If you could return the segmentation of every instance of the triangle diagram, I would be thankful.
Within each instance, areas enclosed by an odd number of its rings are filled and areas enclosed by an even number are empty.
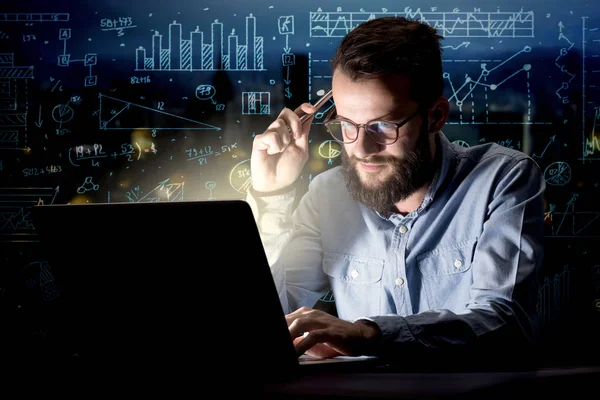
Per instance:
[[[220,128],[161,110],[137,104],[105,95],[99,93],[99,130],[131,130],[135,129],[158,130],[221,130]]]

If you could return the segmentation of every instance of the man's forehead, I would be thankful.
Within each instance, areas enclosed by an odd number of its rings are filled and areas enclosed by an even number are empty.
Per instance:
[[[332,77],[334,81],[341,81],[345,83],[362,84],[377,81],[390,85],[399,86],[410,86],[410,80],[407,74],[397,74],[375,75],[363,75],[359,74],[353,77],[345,71],[338,67],[332,73]]]
[[[336,106],[338,114],[347,118],[352,119],[354,114],[360,113],[360,119],[367,118],[382,118],[395,119],[404,117],[408,113],[413,113],[417,102],[410,99],[407,85],[407,78],[382,78],[354,81],[342,75],[333,78],[333,101]]]

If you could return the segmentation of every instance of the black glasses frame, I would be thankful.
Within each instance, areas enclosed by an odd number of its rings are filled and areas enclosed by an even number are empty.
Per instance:
[[[363,124],[358,124],[351,120],[343,117],[331,118],[336,112],[335,104],[324,119],[323,122],[327,129],[329,123],[333,121],[343,121],[352,124],[356,129],[356,136],[353,140],[347,141],[341,141],[334,136],[328,128],[328,131],[333,138],[338,142],[342,144],[349,144],[355,142],[358,138],[360,128],[362,127],[372,140],[373,139],[377,144],[388,145],[394,144],[399,139],[399,129],[420,113],[421,109],[420,107],[412,114],[399,123],[396,123],[384,120],[378,119],[371,120]],[[396,136],[394,140],[390,142],[383,142],[369,131],[365,128],[370,124],[376,122],[380,122],[395,126],[396,128]]]

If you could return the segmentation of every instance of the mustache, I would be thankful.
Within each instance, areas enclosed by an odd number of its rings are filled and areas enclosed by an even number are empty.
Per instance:
[[[392,157],[381,156],[377,155],[364,159],[359,158],[353,155],[349,157],[349,161],[354,165],[358,163],[377,164],[393,164],[396,160]]]

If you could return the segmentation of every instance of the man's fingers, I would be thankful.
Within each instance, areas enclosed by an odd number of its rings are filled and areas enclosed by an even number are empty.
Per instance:
[[[302,339],[296,342],[295,347],[297,355],[301,355],[305,353],[310,349],[319,344],[326,341],[323,335],[325,333],[325,329],[314,330],[309,332],[304,335]]]
[[[295,117],[286,120],[286,122],[290,129],[290,136],[297,140],[302,137],[303,131],[303,126],[299,118]]]
[[[304,134],[310,129],[309,125],[312,123],[313,115],[316,110],[310,103],[304,103],[293,111],[288,108],[284,108],[280,113],[277,119],[273,121],[266,131],[262,134],[256,136],[253,146],[254,149],[264,151],[271,155],[283,152],[293,139],[299,140],[296,144],[303,149],[307,146],[308,141]],[[301,122],[300,117],[306,114],[310,114],[310,118],[303,123]]]
[[[314,106],[309,103],[304,103],[294,110],[294,113],[300,118],[306,115],[310,115],[314,114],[316,110],[315,110]]]
[[[285,120],[281,118],[276,119],[264,133],[256,136],[254,143],[254,148],[260,150],[267,150],[267,154],[276,154],[283,151],[291,141],[290,129]]]
[[[287,318],[288,327],[291,337],[295,338],[300,336],[310,329],[310,322],[305,318],[295,318],[291,319]]]
[[[314,114],[317,110],[309,103],[304,103],[298,107],[294,112],[298,116],[298,120],[300,124],[299,130],[300,134],[294,138],[298,139],[301,138],[304,133],[308,133],[311,124],[314,118]],[[300,121],[304,117],[304,122]]]
[[[267,154],[271,155],[276,154],[282,152],[285,148],[285,144],[279,135],[271,132],[266,132],[266,133],[256,137],[256,139],[254,142],[254,148],[258,150],[266,150]]]
[[[303,125],[296,111],[293,111],[287,108],[285,108],[280,114],[278,118],[280,120],[288,127],[286,129],[292,138],[297,139],[302,138],[303,130]]]

